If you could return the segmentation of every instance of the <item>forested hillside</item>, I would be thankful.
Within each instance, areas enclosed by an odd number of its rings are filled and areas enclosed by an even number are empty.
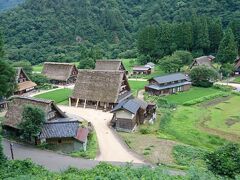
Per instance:
[[[146,25],[157,25],[164,21],[171,22],[178,22],[191,20],[191,14],[202,15],[209,17],[221,17],[225,28],[231,20],[240,18],[240,1],[232,0],[209,0],[205,1],[199,0],[164,0],[160,1],[150,0],[108,0],[104,1],[94,0],[26,0],[26,2],[14,9],[0,15],[0,26],[4,34],[6,44],[5,48],[7,57],[11,60],[17,61],[25,59],[30,61],[34,64],[48,60],[66,60],[70,61],[79,60],[80,44],[86,47],[90,47],[95,50],[100,52],[104,57],[114,58],[126,50],[132,50],[129,52],[135,54],[137,35],[138,31],[146,27]]]
[[[14,7],[20,3],[24,1],[22,0],[1,0],[0,3],[0,12],[4,10],[6,10]]]

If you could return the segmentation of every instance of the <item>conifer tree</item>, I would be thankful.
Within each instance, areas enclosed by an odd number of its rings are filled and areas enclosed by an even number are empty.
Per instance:
[[[220,19],[215,19],[217,20],[212,20],[209,24],[209,34],[210,46],[210,50],[209,48],[210,53],[214,53],[217,52],[218,48],[223,36],[222,23]]]
[[[237,45],[235,41],[234,35],[231,29],[232,28],[228,28],[225,32],[223,37],[220,43],[218,51],[217,56],[218,61],[222,63],[222,64],[229,63],[234,63],[234,61],[236,58],[238,54],[237,51]]]

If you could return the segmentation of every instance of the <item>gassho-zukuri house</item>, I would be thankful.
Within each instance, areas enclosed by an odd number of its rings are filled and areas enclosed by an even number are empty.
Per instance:
[[[192,84],[189,79],[185,74],[179,73],[175,73],[173,74],[165,75],[152,78],[147,81],[149,81],[149,85],[145,86],[145,91],[153,95],[162,95],[173,94],[179,92],[186,91],[190,89]]]
[[[22,120],[22,114],[24,105],[31,105],[44,109],[46,119],[43,127],[39,135],[32,140],[36,144],[40,144],[44,142],[55,145],[63,152],[68,152],[81,149],[86,150],[87,141],[88,129],[81,127],[81,122],[75,119],[72,119],[68,117],[55,105],[53,101],[34,98],[30,97],[16,96],[12,96],[8,101],[8,109],[6,114],[5,119],[2,124],[3,133],[17,136],[21,136],[21,129],[18,127]]]
[[[45,62],[43,67],[42,74],[47,77],[50,81],[51,83],[55,84],[64,85],[71,84],[75,83],[78,73],[78,70],[75,64],[69,63],[48,62],[47,62]]]
[[[123,71],[113,71],[109,70],[107,71],[95,70],[79,70],[78,77],[72,95],[69,99],[69,105],[71,106],[89,108],[102,109],[107,110],[111,110],[115,105],[124,100],[132,96],[125,72]]]
[[[111,121],[112,126],[116,128],[115,129],[119,131],[130,132],[134,131],[136,129],[137,125],[142,124],[146,121],[150,121],[154,122],[156,118],[156,105],[151,103],[148,103],[139,99],[135,98],[132,99],[127,99],[121,102],[117,105],[114,108],[111,112],[112,114],[113,112],[113,117]]]
[[[215,58],[214,56],[210,55],[208,56],[202,56],[194,59],[191,65],[190,64],[190,69],[191,69],[198,66],[204,66],[202,65],[209,67],[209,68],[213,68],[212,62]]]
[[[15,92],[13,93],[17,95],[21,95],[23,94],[31,91],[34,90],[37,85],[35,84],[37,83],[32,82],[25,72],[24,72],[23,68],[19,67],[17,67],[16,70],[16,78],[17,88]]]
[[[117,60],[118,59],[114,60],[97,60],[95,64],[95,70],[114,70],[125,71],[127,74],[127,72],[121,60]]]

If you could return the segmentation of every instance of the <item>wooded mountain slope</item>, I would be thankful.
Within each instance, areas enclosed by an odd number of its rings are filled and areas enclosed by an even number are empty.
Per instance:
[[[121,52],[135,47],[136,34],[138,30],[150,24],[158,24],[163,21],[179,21],[191,18],[191,14],[195,13],[199,15],[205,15],[211,17],[222,17],[223,23],[226,26],[229,21],[233,19],[240,19],[240,1],[232,0],[180,0],[163,0],[159,1],[151,0],[107,0],[103,1],[99,0],[27,0],[18,7],[0,15],[0,26],[4,33],[6,48],[6,54],[9,59],[14,61],[25,59],[35,63],[43,62],[50,59],[65,58],[71,57],[73,61],[78,58],[76,52],[79,52],[79,44],[88,41],[98,46],[106,52],[111,52],[104,56],[115,58]]]

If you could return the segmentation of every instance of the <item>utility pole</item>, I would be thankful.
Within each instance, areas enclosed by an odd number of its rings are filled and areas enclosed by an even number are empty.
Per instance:
[[[10,147],[11,155],[11,159],[14,160],[13,147],[13,143],[10,143]]]

